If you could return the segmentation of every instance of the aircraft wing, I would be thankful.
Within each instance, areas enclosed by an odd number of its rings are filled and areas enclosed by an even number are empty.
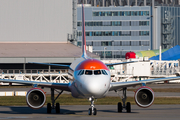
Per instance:
[[[35,85],[45,87],[53,88],[67,91],[70,91],[69,87],[71,83],[57,83],[45,82],[31,81],[19,80],[5,79],[0,79],[0,82],[9,83],[15,83],[27,85]]]
[[[115,63],[105,64],[108,66],[116,65],[125,64],[137,62],[138,61],[130,61],[128,62],[123,62]]]
[[[180,80],[180,77],[167,77],[165,78],[150,79],[138,81],[134,81],[122,82],[111,82],[110,86],[110,90],[108,91],[116,90],[127,87],[129,87],[138,85],[142,85],[147,83],[160,82],[167,81],[176,80]]]
[[[37,64],[44,65],[55,66],[64,67],[68,67],[69,69],[70,65],[59,64],[55,64],[43,63],[31,62],[28,63],[33,64]]]

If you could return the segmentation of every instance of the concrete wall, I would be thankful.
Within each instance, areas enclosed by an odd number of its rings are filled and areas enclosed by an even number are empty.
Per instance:
[[[0,42],[67,42],[67,33],[72,34],[72,0],[0,0]]]

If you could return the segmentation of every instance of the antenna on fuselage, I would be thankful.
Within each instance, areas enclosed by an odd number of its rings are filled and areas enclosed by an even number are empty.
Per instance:
[[[86,37],[85,28],[85,24],[84,11],[84,4],[82,4],[82,57],[86,59],[89,57],[87,57],[86,48]]]

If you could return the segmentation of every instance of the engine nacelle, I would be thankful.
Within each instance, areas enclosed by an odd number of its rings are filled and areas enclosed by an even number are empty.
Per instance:
[[[38,88],[33,88],[29,90],[26,96],[26,100],[27,104],[30,108],[37,109],[38,109],[44,106],[44,105],[46,101],[46,97],[45,93],[42,89]]]
[[[151,106],[153,104],[154,100],[154,93],[152,89],[146,86],[144,86],[140,87],[135,93],[135,96],[134,96],[136,104],[141,107],[145,108]]]

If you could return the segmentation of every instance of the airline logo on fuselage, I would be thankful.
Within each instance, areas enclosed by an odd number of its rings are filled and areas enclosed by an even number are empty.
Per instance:
[[[85,60],[80,63],[79,64],[76,68],[75,71],[83,69],[88,70],[98,70],[102,69],[107,70],[109,71],[108,67],[102,62],[96,59],[88,59],[86,60]]]

